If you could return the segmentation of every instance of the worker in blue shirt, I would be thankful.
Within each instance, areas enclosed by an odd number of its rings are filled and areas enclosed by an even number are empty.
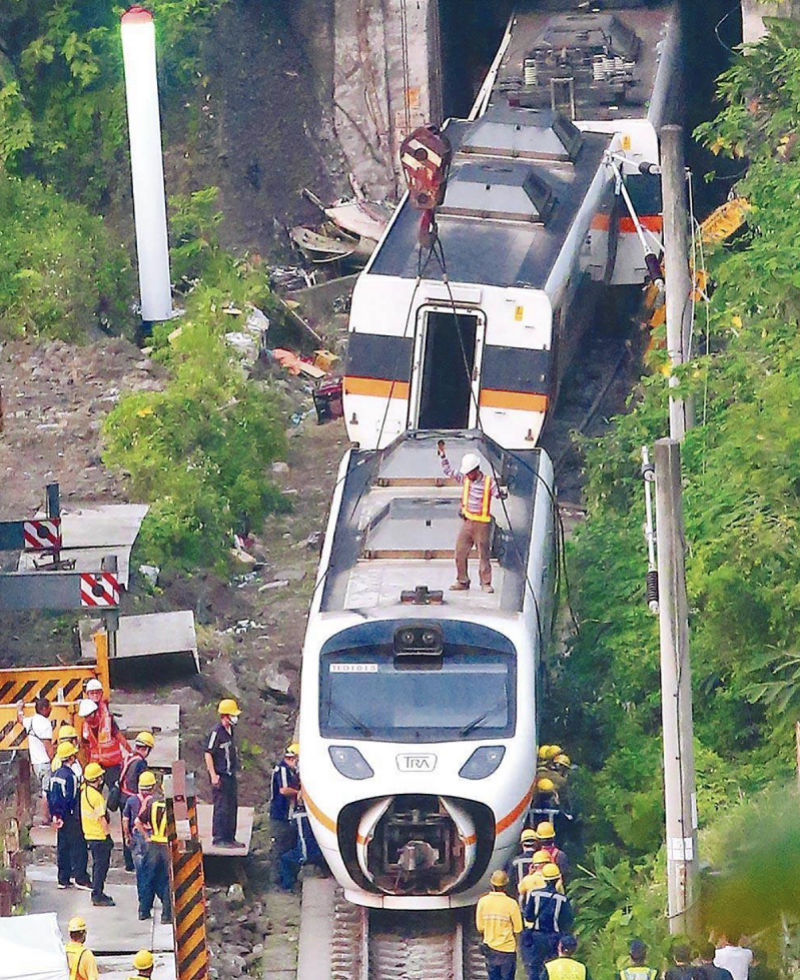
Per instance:
[[[557,891],[557,884],[561,876],[560,868],[554,862],[544,865],[541,873],[545,881],[544,887],[529,891],[523,915],[526,928],[536,935],[531,937],[538,947],[542,945],[542,951],[546,953],[545,960],[556,956],[561,935],[569,933],[574,921],[574,917],[569,898]]]
[[[293,846],[295,833],[292,818],[300,788],[300,778],[298,769],[299,747],[298,743],[292,743],[286,748],[283,758],[273,767],[271,783],[270,818],[270,833],[274,854],[280,855]]]
[[[81,825],[80,804],[80,783],[72,767],[77,755],[77,749],[73,742],[64,741],[58,745],[57,752],[59,767],[51,774],[47,796],[52,823],[57,828],[57,880],[59,889],[69,888],[74,880],[76,887],[86,890],[92,890],[87,870],[88,852]]]
[[[297,798],[292,818],[295,835],[295,842],[293,847],[280,856],[280,881],[281,887],[291,891],[296,881],[301,867],[307,864],[314,864],[324,866],[324,858],[315,837],[302,799]]]

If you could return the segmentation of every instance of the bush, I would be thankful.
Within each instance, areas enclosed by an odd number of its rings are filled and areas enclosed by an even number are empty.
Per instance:
[[[82,339],[90,326],[109,326],[119,333],[132,329],[130,306],[133,289],[133,280],[126,249],[113,244],[102,219],[92,215],[81,205],[67,201],[32,178],[19,179],[7,175],[0,169],[0,303],[0,338],[27,335],[66,339]]]
[[[258,527],[268,513],[288,509],[286,498],[265,478],[268,465],[286,452],[283,413],[278,400],[259,383],[248,381],[224,340],[224,331],[237,329],[236,318],[221,312],[219,287],[201,285],[191,293],[178,337],[160,347],[157,356],[170,370],[171,377],[163,392],[140,392],[123,397],[105,421],[105,462],[129,473],[132,491],[140,498],[154,502],[142,528],[139,547],[145,560],[159,564],[173,563],[188,569],[216,564],[226,557],[233,533]],[[254,285],[242,274],[234,281],[239,290],[225,300],[242,303]]]

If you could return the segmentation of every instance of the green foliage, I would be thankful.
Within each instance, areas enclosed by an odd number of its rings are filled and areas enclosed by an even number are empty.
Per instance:
[[[221,255],[217,227],[224,216],[215,207],[220,188],[212,186],[184,195],[171,195],[170,200],[170,231],[173,244],[170,253],[172,275],[176,281],[186,280],[190,282],[203,277],[216,278],[215,273],[219,272],[220,261],[225,262],[227,256]]]
[[[261,286],[234,267],[228,284],[237,287],[232,293],[203,283],[191,293],[179,335],[161,346],[157,357],[168,367],[172,376],[162,392],[137,392],[123,398],[105,421],[105,462],[128,472],[134,494],[153,503],[140,535],[139,551],[146,560],[162,565],[170,563],[189,569],[216,564],[226,558],[233,531],[240,533],[260,524],[268,513],[288,509],[286,499],[265,477],[270,462],[286,452],[281,407],[264,387],[247,379],[224,339],[225,330],[237,330],[237,319],[221,312],[224,302],[244,303]]]
[[[752,203],[747,232],[735,246],[718,248],[709,265],[717,284],[707,326],[695,341],[696,360],[679,374],[681,391],[694,394],[699,424],[688,433],[682,448],[699,812],[703,851],[724,875],[705,888],[708,923],[744,925],[734,914],[763,901],[764,915],[746,927],[776,930],[780,914],[795,916],[796,887],[782,870],[770,903],[761,892],[757,856],[765,853],[760,831],[750,849],[734,848],[733,858],[712,841],[722,839],[730,850],[732,835],[719,832],[732,813],[759,817],[767,809],[752,806],[766,788],[784,783],[794,768],[793,725],[800,712],[800,408],[800,146],[800,25],[774,21],[767,38],[719,79],[723,109],[716,120],[699,128],[697,136],[717,151],[750,160],[749,172],[736,188]],[[591,856],[584,877],[573,885],[580,898],[579,925],[591,942],[590,961],[609,971],[633,934],[665,950],[663,869],[658,855],[663,835],[658,638],[657,623],[644,602],[646,548],[641,532],[644,504],[639,467],[640,446],[667,434],[667,380],[656,357],[653,371],[632,394],[630,410],[601,441],[585,443],[589,518],[568,548],[574,605],[582,629],[564,660],[555,666],[554,733],[586,767],[574,784],[584,810],[592,815],[586,834]],[[797,852],[796,830],[774,831],[776,857]],[[748,873],[726,875],[738,860]]]
[[[0,170],[0,300],[0,338],[27,335],[66,339],[82,338],[90,326],[107,325],[119,333],[130,329],[129,298],[131,294],[131,271],[126,251],[120,246],[114,246],[101,218],[93,216],[80,204],[67,201],[32,178],[20,179],[8,176]]]
[[[123,186],[127,185],[125,101],[119,19],[124,7],[91,0],[77,4],[72,0],[12,0],[0,13],[0,31],[8,59],[0,66],[0,159],[15,174],[32,174],[92,207],[104,205],[120,173],[125,175]],[[202,46],[216,14],[228,0],[154,0],[150,5],[156,21],[158,57],[164,97],[175,96],[206,81],[199,70]]]

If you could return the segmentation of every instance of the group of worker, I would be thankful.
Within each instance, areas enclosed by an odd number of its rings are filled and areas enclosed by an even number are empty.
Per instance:
[[[156,741],[150,731],[139,732],[131,746],[114,720],[101,683],[95,679],[88,680],[78,710],[81,729],[63,723],[55,734],[49,718],[52,709],[46,697],[36,700],[34,716],[22,720],[28,735],[30,759],[40,785],[42,814],[57,832],[57,880],[59,889],[77,888],[91,891],[91,903],[97,907],[115,906],[115,900],[104,890],[113,848],[110,812],[121,811],[125,871],[136,875],[139,919],[150,919],[156,895],[161,899],[163,922],[171,922],[166,805],[160,795],[157,780],[147,761]],[[87,761],[85,770],[78,758],[82,750]]]
[[[570,758],[559,745],[544,745],[539,747],[537,773],[534,789],[534,809],[543,810],[564,811],[567,801],[567,784],[572,765]]]
[[[68,924],[69,941],[66,945],[66,954],[70,980],[98,980],[99,976],[98,964],[92,950],[86,945],[87,927],[85,920],[79,916],[74,916]],[[132,963],[134,972],[128,980],[151,980],[155,964],[153,953],[146,949],[141,949],[134,955]]]
[[[570,870],[567,855],[559,846],[553,820],[540,820],[535,827],[526,827],[521,834],[519,851],[505,870],[496,870],[490,878],[491,891],[480,899],[476,911],[476,925],[482,936],[489,980],[513,980],[516,971],[517,937],[528,980],[589,980],[585,967],[573,959],[578,944],[571,932],[574,919],[572,905],[566,893],[566,884]],[[564,789],[572,762],[557,745],[540,746],[532,814],[544,809],[542,797],[550,802],[554,793]],[[553,817],[558,810],[557,801],[550,809]],[[513,890],[514,897],[508,894],[508,888]]]
[[[301,868],[309,864],[324,867],[325,863],[311,826],[302,792],[299,765],[299,743],[292,743],[286,749],[282,758],[273,768],[271,784],[270,817],[270,829],[273,847],[278,853],[277,872],[278,882],[283,889],[290,890],[294,887]]]

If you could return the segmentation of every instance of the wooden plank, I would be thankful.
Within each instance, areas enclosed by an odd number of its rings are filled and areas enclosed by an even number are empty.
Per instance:
[[[254,816],[254,807],[238,807],[236,839],[246,844],[246,848],[230,849],[215,847],[212,843],[211,827],[212,823],[212,805],[199,803],[197,807],[199,831],[204,855],[208,856],[232,858],[242,857],[249,853],[252,836]],[[54,828],[33,826],[30,830],[30,838],[34,847],[56,847],[56,833]],[[116,844],[120,846],[122,837],[119,814],[112,814],[111,825],[111,835]],[[82,893],[69,890],[58,894],[74,895]],[[52,868],[54,877],[56,870]]]

